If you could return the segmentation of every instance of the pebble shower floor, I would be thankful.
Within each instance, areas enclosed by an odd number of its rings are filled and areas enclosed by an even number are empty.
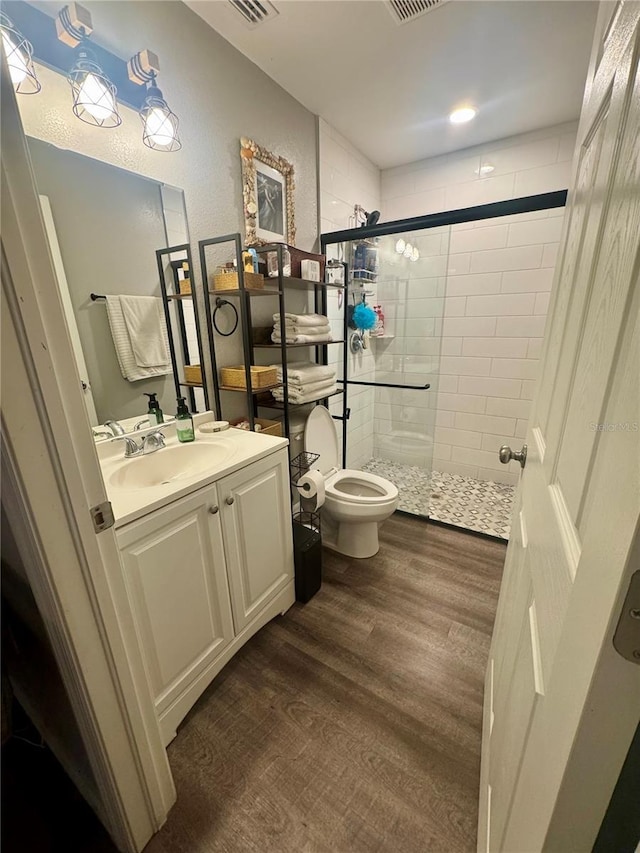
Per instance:
[[[363,466],[363,470],[386,478],[398,487],[400,496],[398,509],[471,530],[508,540],[510,531],[510,520],[515,488],[511,485],[436,471],[428,472],[424,468],[373,458]]]

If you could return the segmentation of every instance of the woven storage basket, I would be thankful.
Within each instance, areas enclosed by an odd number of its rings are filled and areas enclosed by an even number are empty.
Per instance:
[[[210,277],[211,287],[213,291],[224,290],[238,290],[240,286],[238,272],[230,272],[228,273],[215,273]],[[245,289],[250,290],[260,290],[264,288],[264,277],[262,274],[250,272],[244,272],[244,279]]]
[[[184,373],[186,382],[193,383],[197,383],[202,384],[202,376],[201,365],[184,365]]]
[[[265,366],[251,366],[251,381],[253,389],[263,388],[272,386],[278,384],[277,373],[277,368]],[[238,366],[225,367],[220,369],[220,383],[225,386],[242,389],[246,389],[246,381],[245,368],[242,364]]]
[[[282,425],[282,421],[276,421],[263,418],[254,418],[255,424],[260,424],[261,428],[260,432],[264,434],[268,434],[281,437],[283,436]],[[230,421],[231,426],[236,427],[241,423],[248,420],[248,418],[237,418]]]
[[[191,279],[183,279],[178,281],[179,289],[179,295],[190,295],[192,292],[191,283]]]

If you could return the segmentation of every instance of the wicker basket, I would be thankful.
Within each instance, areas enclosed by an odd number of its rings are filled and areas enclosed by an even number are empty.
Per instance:
[[[185,381],[189,383],[202,384],[202,374],[201,365],[185,365],[184,368]]]
[[[215,273],[210,277],[211,287],[213,291],[228,290],[238,290],[240,287],[239,276],[237,272],[230,272],[226,273]],[[244,272],[244,281],[245,289],[250,290],[260,290],[264,288],[264,277],[262,274],[250,272]]]
[[[266,366],[250,366],[252,389],[267,388],[278,384],[277,372],[277,368]],[[245,367],[242,365],[237,366],[225,367],[220,369],[220,384],[224,386],[241,389],[246,389],[246,378]]]
[[[191,280],[187,278],[188,279],[181,279],[178,281],[179,289],[179,295],[188,295],[192,294]]]
[[[261,426],[260,433],[281,437],[283,436],[282,423],[281,421],[276,421],[263,418],[254,418],[254,423]],[[237,418],[230,421],[230,426],[237,428],[239,424],[248,420],[248,418]]]

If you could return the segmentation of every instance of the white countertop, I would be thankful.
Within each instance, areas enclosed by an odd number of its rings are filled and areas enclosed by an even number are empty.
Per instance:
[[[165,436],[166,447],[147,455],[124,459],[125,441],[117,440],[101,442],[97,449],[106,489],[115,516],[115,527],[119,528],[163,506],[200,489],[243,467],[288,446],[288,439],[233,428],[217,433],[200,433],[197,426],[214,417],[202,415],[194,417],[196,439],[193,443],[179,444],[173,423],[159,427]],[[144,487],[126,487],[114,484],[123,469],[141,462],[146,466],[152,465],[153,458],[160,462],[163,453],[170,448],[176,448],[171,455],[181,452],[179,448],[188,448],[196,445],[221,445],[229,455],[221,462],[203,470],[199,470],[191,476],[186,475],[168,482]]]

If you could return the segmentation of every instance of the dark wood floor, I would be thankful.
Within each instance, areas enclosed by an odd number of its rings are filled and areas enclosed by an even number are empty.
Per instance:
[[[475,850],[484,673],[506,545],[396,514],[381,529],[381,551],[371,560],[357,561],[326,551],[323,588],[306,606],[296,604],[286,615],[271,622],[238,653],[195,706],[168,750],[179,798],[165,826],[146,848],[146,853],[234,853],[276,851],[280,853],[353,853]]]

